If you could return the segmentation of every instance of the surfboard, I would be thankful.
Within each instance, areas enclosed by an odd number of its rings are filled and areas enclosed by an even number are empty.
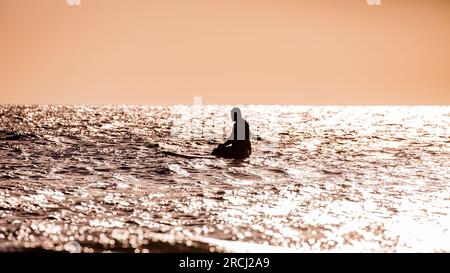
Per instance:
[[[214,159],[217,157],[212,155],[207,155],[189,154],[182,154],[174,152],[168,151],[162,151],[162,153],[171,156],[180,157],[184,158],[193,159]]]

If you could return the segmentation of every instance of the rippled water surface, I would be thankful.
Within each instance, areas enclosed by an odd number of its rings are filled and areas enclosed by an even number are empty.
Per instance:
[[[187,159],[162,154],[166,150],[187,153],[207,154],[226,137],[230,129],[229,112],[233,106],[175,107],[105,106],[5,106],[0,106],[0,251],[49,250],[80,252],[109,251],[156,252],[183,251],[450,251],[450,107],[369,107],[241,106],[253,134],[253,155],[248,159],[239,161],[226,159]]]

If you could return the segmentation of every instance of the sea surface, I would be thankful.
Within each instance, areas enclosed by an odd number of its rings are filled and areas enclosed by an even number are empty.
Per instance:
[[[191,159],[166,155],[163,151],[193,154],[207,154],[227,137],[232,126],[229,113],[233,106],[71,106],[67,105],[41,106],[1,105],[0,110],[0,251],[139,252],[173,252],[182,251],[205,252],[361,252],[450,252],[450,106],[360,106],[241,106],[242,115],[250,124],[253,152],[250,158],[241,160],[197,158]]]

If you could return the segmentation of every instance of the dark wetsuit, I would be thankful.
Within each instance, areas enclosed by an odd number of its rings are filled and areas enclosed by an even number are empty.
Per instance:
[[[237,122],[234,123],[232,135],[229,140],[228,140],[223,144],[219,145],[219,147],[213,150],[212,155],[214,155],[226,158],[235,158],[240,159],[249,157],[251,153],[251,149],[250,134],[249,125],[246,121],[242,119],[245,123],[245,139],[239,140],[237,132],[238,132],[237,126]],[[226,146],[230,144],[232,146]]]

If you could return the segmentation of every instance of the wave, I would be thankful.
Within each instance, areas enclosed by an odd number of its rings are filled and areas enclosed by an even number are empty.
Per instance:
[[[18,141],[33,140],[39,139],[40,137],[38,134],[30,132],[16,131],[0,131],[0,140]]]

